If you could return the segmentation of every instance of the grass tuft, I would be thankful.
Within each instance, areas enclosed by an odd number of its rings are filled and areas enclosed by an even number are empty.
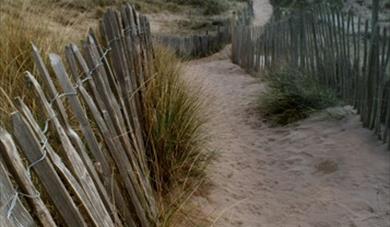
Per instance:
[[[207,121],[204,111],[204,104],[200,91],[192,88],[183,80],[182,76],[184,72],[183,67],[178,59],[172,51],[158,47],[156,50],[156,56],[154,62],[155,74],[153,79],[148,85],[146,89],[145,102],[146,112],[145,120],[147,125],[146,130],[149,148],[149,157],[151,173],[157,193],[160,197],[162,216],[164,225],[167,225],[177,212],[180,211],[183,204],[193,192],[194,187],[198,187],[202,178],[205,176],[205,169],[210,160],[211,156],[209,152],[206,152],[207,140],[203,127]]]
[[[298,70],[290,68],[282,68],[282,69],[271,71],[267,74],[266,79],[268,82],[269,87],[267,91],[260,96],[260,110],[266,119],[270,120],[272,124],[279,125],[285,125],[308,117],[312,112],[326,108],[337,104],[337,98],[334,91],[323,86],[319,82],[315,77],[305,74]]]
[[[168,191],[174,184],[182,184],[190,177],[202,175],[208,156],[204,151],[207,139],[204,133],[203,128],[207,120],[203,111],[203,103],[200,92],[193,89],[183,80],[182,76],[184,72],[181,63],[172,51],[161,48],[156,48],[156,57],[154,62],[155,72],[153,80],[148,84],[145,98],[147,133],[151,151],[150,156],[154,178],[156,179],[156,185],[159,191]]]

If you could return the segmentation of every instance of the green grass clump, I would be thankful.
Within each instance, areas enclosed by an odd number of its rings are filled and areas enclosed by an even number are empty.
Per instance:
[[[321,85],[319,81],[314,76],[305,74],[298,70],[289,68],[282,68],[282,69],[269,72],[266,78],[268,81],[269,88],[267,92],[263,93],[260,98],[260,110],[264,116],[274,124],[279,125],[284,125],[306,118],[314,111],[320,110],[337,104],[337,98],[334,91]]]
[[[203,103],[201,94],[188,86],[188,85],[181,77],[184,73],[180,62],[175,56],[173,52],[161,48],[157,48],[154,65],[155,69],[155,75],[151,82],[148,84],[145,98],[147,133],[148,142],[150,150],[151,170],[158,191],[163,193],[168,192],[175,186],[188,182],[190,178],[203,175],[203,171],[209,159],[209,155],[204,150],[207,140],[203,128],[207,120],[203,111]]]
[[[146,85],[145,104],[145,117],[149,163],[151,175],[159,200],[162,226],[168,226],[178,213],[195,188],[198,187],[205,175],[205,168],[209,162],[211,157],[210,152],[206,152],[206,148],[208,139],[205,133],[204,129],[207,119],[204,109],[204,102],[199,90],[189,86],[182,78],[184,72],[181,63],[174,53],[169,50],[158,47],[155,52],[154,67],[155,71],[154,76],[150,82]]]

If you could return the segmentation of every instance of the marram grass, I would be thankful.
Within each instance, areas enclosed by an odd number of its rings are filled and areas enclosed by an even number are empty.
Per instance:
[[[285,125],[308,117],[312,112],[326,108],[337,104],[338,100],[336,94],[333,90],[321,85],[315,76],[304,73],[299,70],[288,67],[282,67],[282,68],[269,71],[266,76],[268,87],[267,91],[261,94],[259,100],[260,103],[259,108],[262,115],[274,125]]]
[[[199,89],[195,89],[186,82],[182,77],[184,72],[181,64],[172,51],[161,48],[156,48],[156,57],[154,63],[155,73],[153,78],[147,85],[145,101],[146,112],[145,119],[147,124],[146,128],[149,162],[155,189],[160,198],[162,214],[162,225],[167,227],[171,223],[175,216],[181,209],[193,192],[200,184],[205,175],[205,168],[209,162],[212,154],[206,150],[208,139],[204,130],[207,119],[204,109],[204,99]]]
[[[190,87],[182,77],[184,72],[181,63],[171,51],[161,48],[157,48],[156,53],[156,58],[154,62],[155,73],[153,79],[147,86],[145,102],[146,109],[147,135],[151,153],[150,156],[152,165],[151,167],[154,177],[159,180],[155,182],[157,188],[161,191],[167,190],[173,185],[179,183],[189,176],[195,176],[202,173],[203,165],[199,165],[206,160],[208,155],[203,151],[207,142],[203,127],[207,121],[204,111],[204,103],[202,96],[199,91]]]

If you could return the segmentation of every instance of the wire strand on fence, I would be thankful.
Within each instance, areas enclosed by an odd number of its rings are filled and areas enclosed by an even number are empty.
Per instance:
[[[81,86],[87,81],[93,78],[92,77],[92,76],[100,66],[103,66],[104,64],[103,60],[105,59],[108,54],[112,49],[110,46],[106,49],[105,49],[102,55],[99,59],[99,63],[98,63],[91,69],[89,71],[86,76],[82,79],[79,79],[74,86],[75,89],[79,88]],[[81,78],[81,75],[78,77]],[[115,40],[112,40],[109,42],[113,41]]]
[[[10,219],[12,215],[12,213],[16,206],[17,200],[21,197],[25,197],[35,199],[40,197],[40,193],[37,191],[35,192],[37,193],[32,195],[23,193],[18,190],[15,190],[15,192],[13,195],[6,204],[8,204],[4,207],[6,208],[8,207],[6,214],[7,219]]]
[[[31,180],[31,170],[34,166],[38,164],[46,158],[47,154],[47,150],[46,149],[48,144],[48,140],[46,136],[45,138],[41,143],[41,149],[43,152],[42,156],[35,161],[30,164],[27,168],[27,174]]]

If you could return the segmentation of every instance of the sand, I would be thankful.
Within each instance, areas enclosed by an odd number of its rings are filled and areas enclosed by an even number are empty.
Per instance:
[[[218,157],[207,170],[212,185],[206,195],[196,196],[191,200],[213,221],[213,226],[278,227],[335,227],[339,226],[356,227],[390,227],[390,154],[382,143],[373,136],[371,131],[362,128],[359,118],[347,108],[342,108],[344,113],[337,117],[330,117],[335,115],[333,110],[325,111],[292,125],[272,128],[263,120],[258,112],[256,101],[258,97],[265,88],[264,84],[257,79],[249,75],[229,60],[229,47],[214,56],[190,62],[188,66],[187,78],[193,83],[194,79],[203,86],[206,96],[212,100],[211,110],[212,118],[207,130],[212,136],[211,149],[216,151]],[[258,1],[260,6],[264,6],[267,1]],[[269,16],[259,15],[262,21]]]

